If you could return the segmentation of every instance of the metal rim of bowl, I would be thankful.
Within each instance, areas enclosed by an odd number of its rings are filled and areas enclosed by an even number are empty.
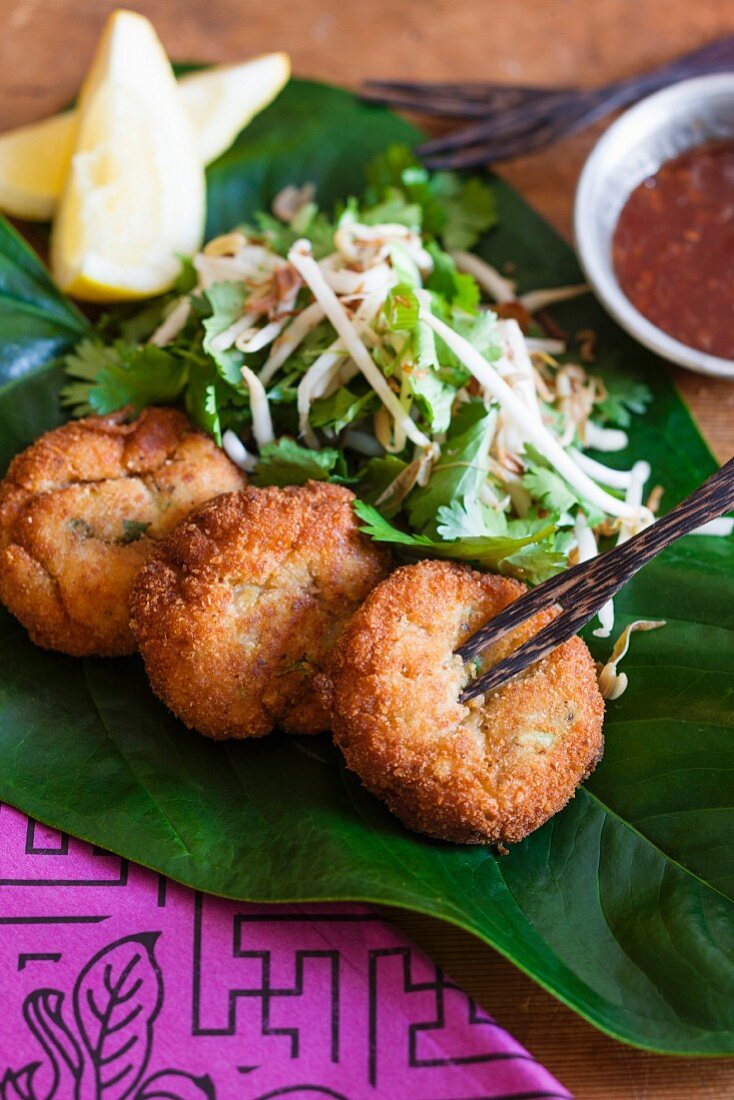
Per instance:
[[[580,264],[592,289],[613,318],[632,336],[665,359],[696,372],[720,378],[734,379],[734,361],[712,355],[684,344],[657,327],[636,309],[620,288],[610,258],[603,255],[592,240],[593,189],[600,169],[610,149],[621,133],[639,124],[653,112],[659,112],[661,107],[670,106],[682,98],[700,93],[730,92],[734,111],[734,72],[704,76],[682,81],[646,97],[615,120],[596,143],[584,165],[577,186],[574,205],[574,231]]]

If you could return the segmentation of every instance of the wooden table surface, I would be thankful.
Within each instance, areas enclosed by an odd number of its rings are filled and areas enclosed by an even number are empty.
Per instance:
[[[630,75],[734,29],[734,4],[723,0],[504,0],[195,0],[132,0],[131,6],[152,17],[171,56],[181,60],[235,61],[268,50],[287,49],[297,74],[357,87],[364,78],[463,79],[592,84]],[[594,1030],[487,947],[466,934],[429,919],[390,911],[390,915],[582,1100],[681,1100],[734,1098],[734,1061],[666,1058],[632,1050]],[[0,0],[0,130],[39,118],[64,104],[75,93],[105,14],[117,6],[112,0]],[[570,236],[573,188],[581,165],[601,126],[508,167],[502,172],[565,236]],[[734,455],[734,385],[675,370],[674,376],[719,460]]]

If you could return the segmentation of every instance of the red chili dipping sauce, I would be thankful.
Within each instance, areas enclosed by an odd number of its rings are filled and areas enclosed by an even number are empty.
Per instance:
[[[734,141],[699,145],[664,164],[656,174],[644,180],[630,196],[621,213],[613,238],[613,263],[622,290],[641,313],[661,329],[688,346],[728,359],[734,359]]]

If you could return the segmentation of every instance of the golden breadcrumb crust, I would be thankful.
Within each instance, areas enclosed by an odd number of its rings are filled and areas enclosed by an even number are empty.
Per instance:
[[[129,628],[128,599],[136,573],[155,551],[156,543],[195,506],[220,493],[241,488],[246,482],[242,474],[206,434],[194,429],[186,417],[175,409],[150,407],[129,423],[124,412],[70,422],[44,435],[14,459],[0,488],[0,600],[23,623],[35,644],[74,655],[116,656],[135,652],[135,642]]]
[[[389,555],[360,534],[352,507],[353,493],[336,485],[312,481],[301,487],[247,489],[204,505],[172,532],[157,557],[141,573],[131,599],[132,626],[154,691],[184,723],[213,738],[240,738],[265,735],[277,726],[289,732],[314,733],[328,728],[329,718],[313,688],[313,676],[322,668],[354,610],[389,570]]]
[[[595,766],[603,752],[603,702],[597,684],[594,664],[585,644],[576,636],[540,662],[490,695],[461,705],[457,698],[470,677],[454,649],[525,590],[518,582],[448,562],[426,561],[398,569],[373,592],[352,619],[333,660],[328,678],[321,677],[318,686],[331,708],[334,736],[352,770],[408,827],[440,839],[463,843],[516,843],[560,810]],[[487,654],[481,671],[493,665],[542,627],[554,613],[540,613]]]

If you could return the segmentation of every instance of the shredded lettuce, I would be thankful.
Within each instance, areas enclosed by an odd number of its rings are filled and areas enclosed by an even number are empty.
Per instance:
[[[384,308],[385,315],[388,326],[392,331],[406,332],[411,330],[418,324],[419,312],[419,302],[411,287],[404,284],[398,284],[389,291]]]

